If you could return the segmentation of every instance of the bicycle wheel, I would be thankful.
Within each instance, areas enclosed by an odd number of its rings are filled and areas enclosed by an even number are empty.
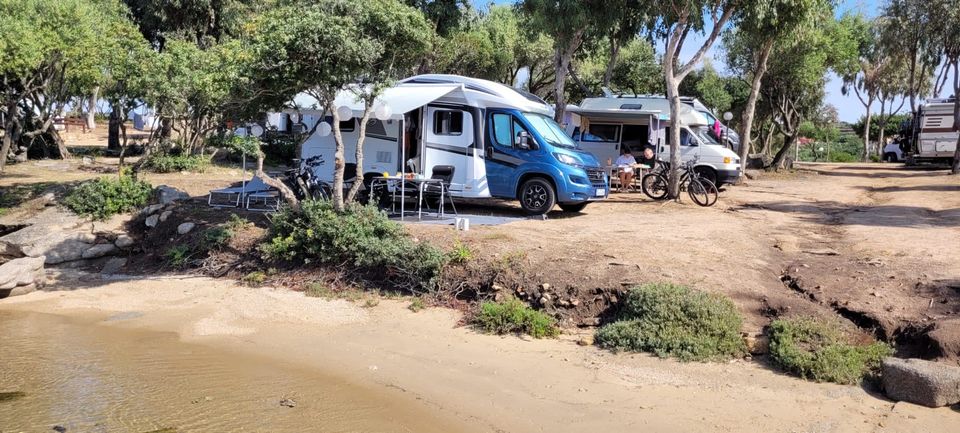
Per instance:
[[[715,186],[709,180],[701,179],[690,179],[687,188],[688,196],[697,204],[705,207],[713,205],[717,199],[717,191]]]
[[[668,189],[668,185],[666,177],[660,173],[651,173],[645,175],[642,179],[641,186],[644,193],[653,200],[661,200],[667,197]]]

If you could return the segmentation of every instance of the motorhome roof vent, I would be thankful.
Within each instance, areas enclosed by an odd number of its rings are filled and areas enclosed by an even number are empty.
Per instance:
[[[626,104],[622,104],[619,109],[632,110],[642,110],[643,108],[643,104],[632,103],[628,103]]]

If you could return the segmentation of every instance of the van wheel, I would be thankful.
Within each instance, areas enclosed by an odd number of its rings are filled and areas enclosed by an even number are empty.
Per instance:
[[[555,192],[553,186],[547,181],[542,178],[533,178],[525,182],[521,187],[519,197],[522,208],[529,214],[534,215],[540,215],[545,214],[553,208],[556,202]]]
[[[584,203],[559,204],[559,206],[563,211],[567,212],[578,213],[583,211],[588,204],[587,202],[582,202]]]
[[[701,178],[708,180],[715,185],[719,185],[717,183],[717,173],[713,168],[704,166],[695,167],[696,172],[700,175]]]
[[[897,158],[896,154],[891,152],[892,153],[887,153],[884,158],[886,162],[888,162],[892,163],[897,162],[898,158]]]

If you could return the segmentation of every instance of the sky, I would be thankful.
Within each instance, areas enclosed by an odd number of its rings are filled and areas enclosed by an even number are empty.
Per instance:
[[[845,95],[841,92],[842,80],[831,72],[828,78],[826,102],[836,107],[841,121],[850,122],[855,122],[866,112],[864,107],[854,94]],[[837,9],[837,17],[847,12],[859,12],[868,17],[874,17],[880,14],[884,0],[840,0]],[[706,35],[690,35],[681,52],[681,60],[688,59],[695,53],[705,39]],[[722,52],[717,41],[705,57],[709,58],[715,68],[721,71],[727,72]],[[481,8],[490,3],[490,0],[472,0],[474,5]],[[497,0],[492,3],[502,4],[515,3],[511,0]],[[909,102],[902,111],[909,112]],[[879,104],[875,104],[873,111],[879,111]],[[663,47],[658,47],[661,51]]]

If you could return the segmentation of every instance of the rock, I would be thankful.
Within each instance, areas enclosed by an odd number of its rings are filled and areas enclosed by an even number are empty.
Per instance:
[[[42,254],[46,259],[45,264],[58,264],[78,260],[82,258],[84,251],[90,248],[92,244],[80,239],[75,238],[71,239],[65,239],[55,245],[49,245],[44,244],[27,251],[29,256],[34,257]]]
[[[89,248],[82,253],[82,258],[87,259],[102,257],[107,255],[111,255],[117,251],[117,247],[112,243],[104,243],[95,245]]]
[[[933,344],[939,351],[939,355],[942,359],[953,360],[960,360],[960,319],[951,319],[938,322],[932,331],[926,334]]]
[[[26,151],[21,151],[23,152],[18,153],[14,156],[14,160],[19,163],[24,163],[28,161],[28,155]]]
[[[570,301],[565,299],[562,299],[558,301],[559,306],[566,308],[570,307],[571,305]]]
[[[599,326],[601,321],[600,322],[600,318],[594,317],[592,318],[587,318],[583,319],[582,324],[582,326]]]
[[[24,295],[33,292],[37,290],[37,286],[34,284],[29,284],[29,285],[14,287],[16,288],[5,290],[0,290],[0,298],[10,297]]]
[[[550,299],[548,297],[544,296],[542,297],[540,297],[538,301],[540,305],[545,306],[546,306],[550,303]]]
[[[81,160],[81,165],[92,165],[94,162],[93,158],[92,158],[88,156],[84,156]]]
[[[94,233],[109,234],[125,232],[125,227],[129,222],[133,216],[129,214],[119,214],[102,221],[94,221],[92,231]]]
[[[289,398],[284,398],[280,400],[279,404],[282,406],[292,408],[296,407],[297,403],[293,400]]]
[[[148,227],[152,228],[157,226],[159,221],[159,216],[157,215],[152,215],[148,217],[147,217],[145,221],[145,225]]]
[[[119,257],[115,257],[109,259],[103,266],[100,272],[103,274],[116,274],[125,266],[127,262],[126,258]]]
[[[160,214],[159,219],[160,222],[164,222],[168,219],[171,214],[172,216],[172,211],[168,210],[166,210]]]
[[[144,208],[141,212],[143,215],[151,215],[157,212],[162,209],[164,205],[162,204],[154,204],[148,206]]]
[[[195,223],[191,222],[184,222],[177,227],[177,231],[179,235],[184,235],[192,231],[195,226]]]
[[[576,307],[580,305],[580,300],[577,298],[571,298],[570,301],[569,300],[571,306]]]
[[[188,199],[189,195],[185,192],[170,186],[162,185],[157,187],[159,195],[159,204],[164,205],[178,201]]]
[[[743,339],[748,352],[752,355],[761,355],[769,352],[769,338],[765,335],[757,335],[755,336],[745,336]]]
[[[917,359],[900,359],[891,357],[884,360],[882,364],[882,375],[883,387],[888,397],[898,401],[905,401],[930,407],[939,407],[960,403],[960,367],[951,366],[939,363]]]
[[[816,249],[814,250],[802,250],[803,253],[815,255],[834,256],[840,255],[840,253],[834,250],[830,249]]]
[[[26,227],[0,237],[0,254],[13,257],[21,257],[25,256],[38,257],[45,254],[46,250],[68,239],[76,238],[78,233],[88,230],[80,230],[85,222],[82,218],[57,207],[48,207],[36,215],[21,222]]]
[[[55,197],[54,193],[50,192],[48,192],[40,197],[40,201],[42,202],[44,206],[49,206],[55,204],[56,197]]]
[[[33,284],[38,285],[42,285],[45,280],[44,267],[45,258],[41,257],[28,257],[10,260],[0,266],[0,289],[13,289],[19,286],[25,286]]]
[[[583,346],[591,346],[593,345],[595,341],[594,339],[594,335],[590,334],[580,338],[577,342],[578,345]]]
[[[135,243],[134,239],[129,236],[125,234],[120,234],[116,239],[114,243],[117,247],[121,249],[131,247]]]
[[[548,283],[542,283],[540,286],[540,288],[544,291],[549,291],[551,287],[552,286]]]

